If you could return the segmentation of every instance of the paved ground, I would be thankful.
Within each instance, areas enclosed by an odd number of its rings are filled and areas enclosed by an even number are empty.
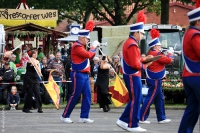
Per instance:
[[[11,133],[126,133],[126,131],[125,131],[120,128],[115,124],[123,109],[112,109],[109,113],[105,113],[100,109],[91,109],[90,117],[95,120],[95,123],[91,124],[81,124],[77,122],[79,118],[80,110],[81,109],[75,109],[72,114],[71,119],[75,122],[72,124],[67,124],[60,121],[60,116],[63,110],[63,109],[58,110],[52,109],[45,109],[43,114],[40,114],[35,111],[37,110],[33,110],[33,113],[29,114],[24,113],[20,110],[13,111],[0,109],[2,110],[0,116],[0,132]],[[172,119],[172,122],[167,124],[158,124],[156,120],[155,113],[154,109],[152,109],[151,114],[148,120],[150,120],[152,124],[145,124],[139,125],[142,127],[148,130],[147,133],[177,133],[177,132],[182,114],[183,114],[183,110],[166,110],[166,115],[167,113],[168,118]],[[198,122],[195,128],[194,133],[199,133],[199,122]]]

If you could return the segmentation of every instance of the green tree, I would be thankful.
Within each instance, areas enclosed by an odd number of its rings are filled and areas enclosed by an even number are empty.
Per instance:
[[[27,4],[31,7],[34,7],[34,9],[58,9],[59,19],[68,18],[69,20],[73,20],[78,22],[79,23],[84,23],[88,21],[89,17],[92,13],[94,17],[94,19],[102,21],[106,20],[112,25],[124,25],[128,23],[132,18],[134,14],[138,12],[140,10],[144,9],[153,3],[156,0],[26,0]],[[1,0],[4,1],[0,4],[0,8],[16,8],[17,4],[21,1],[19,0],[12,0],[12,3],[8,0]],[[134,2],[134,7],[131,9],[130,14],[127,15],[125,12],[128,6],[132,5]]]
[[[106,20],[107,21],[112,25],[124,25],[128,23],[130,21],[134,14],[150,5],[154,0],[91,0],[84,0],[80,1],[72,1],[72,3],[68,6],[67,6],[69,10],[62,11],[66,14],[62,14],[63,19],[65,17],[70,19],[74,19],[78,17],[85,22],[88,20],[88,16],[92,13],[94,17],[94,19],[102,21]],[[125,14],[125,11],[127,7],[133,4],[134,3],[135,5],[133,9],[132,9],[130,14],[129,15]],[[70,1],[72,0],[67,0]]]

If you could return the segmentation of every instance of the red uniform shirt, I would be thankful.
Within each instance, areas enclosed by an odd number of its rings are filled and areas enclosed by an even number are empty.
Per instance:
[[[171,58],[167,56],[166,56],[159,51],[157,50],[150,50],[149,55],[157,56],[158,55],[163,56],[161,58],[153,62],[152,63],[149,67],[148,65],[148,69],[154,72],[158,72],[164,69],[165,67],[165,65],[169,64],[173,61],[172,58]]]
[[[141,59],[140,50],[138,46],[138,42],[134,37],[130,36],[125,42],[123,46],[123,50],[122,52],[124,61],[132,68],[136,70],[138,70],[138,72],[132,75],[137,76],[141,77],[141,69],[144,68],[145,70],[146,66],[147,65],[140,63],[144,60]]]
[[[194,27],[189,29],[188,29],[185,34],[184,36],[183,43],[183,51],[186,56],[190,59],[194,61],[199,61],[200,59],[200,33],[199,29],[195,29]],[[184,65],[183,73],[182,77],[195,76],[200,76],[200,74],[192,73],[189,72],[185,67]],[[199,34],[196,34],[197,33]]]
[[[86,51],[85,47],[83,47],[85,46],[79,43],[80,42],[75,42],[72,47],[71,53],[71,57],[72,63],[77,64],[79,64],[83,62],[88,59],[92,59],[95,55],[95,52],[90,51]],[[88,73],[90,72],[90,64],[86,64],[88,65],[82,70],[79,71],[83,72]],[[74,71],[76,70],[73,70],[73,66],[72,69],[72,71]]]

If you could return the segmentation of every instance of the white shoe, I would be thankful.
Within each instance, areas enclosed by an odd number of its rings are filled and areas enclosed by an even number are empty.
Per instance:
[[[10,110],[16,110],[16,108],[15,107],[11,107]]]
[[[166,119],[158,122],[160,124],[168,123],[172,120],[170,119]]]
[[[116,123],[118,126],[125,130],[127,130],[128,126],[128,124],[124,122],[119,119],[118,119]]]
[[[94,123],[94,120],[92,120],[88,118],[79,118],[79,123]]]
[[[150,124],[150,121],[139,121],[139,123],[144,124]]]
[[[60,120],[66,123],[73,123],[73,121],[69,118],[63,118],[61,115]]]
[[[127,131],[131,132],[135,132],[140,133],[148,131],[147,130],[140,127],[129,128],[128,126]]]

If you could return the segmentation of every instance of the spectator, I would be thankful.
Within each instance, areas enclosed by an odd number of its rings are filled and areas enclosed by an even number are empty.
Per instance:
[[[65,76],[67,81],[71,81],[70,75],[71,69],[71,63],[72,65],[71,57],[69,54],[66,59],[65,57],[65,60],[63,61],[64,63],[65,72]],[[72,93],[72,83],[70,82],[69,82],[65,83],[66,94],[65,92],[66,96],[66,98],[67,102]]]
[[[0,69],[3,68],[5,61],[6,60],[1,60],[0,65]]]
[[[94,57],[93,60],[94,60],[94,64],[93,73],[98,73],[99,61],[99,57]]]
[[[9,105],[11,111],[12,110],[16,110],[16,109],[20,103],[20,98],[18,93],[17,92],[17,87],[16,86],[12,86],[11,88],[11,92],[9,93],[8,94],[7,104]]]
[[[43,76],[43,80],[46,81],[48,80],[49,72],[47,70],[47,57],[45,56],[41,58],[41,61],[40,66],[41,72]]]
[[[120,72],[120,60],[119,55],[118,57],[117,55],[113,57],[113,64],[112,62],[113,66],[113,67],[115,71],[119,76]]]
[[[0,81],[3,83],[15,82],[14,81],[14,72],[10,67],[10,63],[9,62],[5,62],[4,65],[4,67],[0,69]],[[4,90],[9,88],[11,86],[9,84],[2,84],[0,87],[0,102],[2,99],[2,95]]]
[[[99,65],[99,57],[94,57],[93,59],[93,63],[94,63],[92,67],[90,68],[92,68],[91,72],[90,83],[91,91],[92,93],[91,92],[92,98],[91,96],[92,104],[97,103],[97,92],[95,83],[97,78],[98,69]]]
[[[12,53],[16,56],[15,64],[20,64],[20,56],[21,50],[22,49],[18,48]]]
[[[71,42],[69,42],[69,48],[67,50],[67,54],[70,55],[71,55],[71,49],[73,45],[73,43]]]
[[[15,74],[17,74],[17,69],[15,64],[16,56],[17,55],[12,54],[9,58],[10,64],[10,68],[13,69]]]
[[[111,102],[110,97],[108,93],[109,79],[109,70],[111,67],[111,65],[109,64],[106,56],[103,56],[101,62],[100,60],[100,64],[98,68],[97,80],[95,84],[97,85],[97,97],[100,108],[104,108],[103,109],[104,112],[108,112],[110,109],[109,104],[111,104]]]
[[[28,62],[28,58],[27,53],[23,52],[22,55],[22,59],[21,57],[20,64],[21,68],[26,68],[27,62]]]
[[[65,72],[63,62],[61,60],[61,53],[59,52],[56,53],[56,58],[51,61],[47,66],[47,71],[49,72],[53,70],[52,75],[55,81],[58,81],[56,82],[61,88],[62,86],[62,82],[61,82],[63,79],[65,75],[64,76]]]
[[[116,76],[115,72],[113,68],[112,67],[109,71],[109,88],[111,85],[112,87],[115,81]]]
[[[41,58],[45,56],[43,52],[43,48],[41,47],[39,48],[38,49],[38,56],[37,58],[40,62],[41,60]]]
[[[29,52],[29,54],[30,58],[28,62],[27,61],[26,73],[24,77],[24,86],[23,84],[24,90],[28,91],[27,92],[27,95],[25,101],[24,106],[22,110],[23,112],[28,113],[33,113],[30,110],[32,107],[33,98],[32,97],[34,94],[36,102],[36,106],[38,109],[38,113],[43,113],[42,108],[42,102],[40,94],[40,89],[38,79],[38,73],[42,78],[42,74],[40,69],[39,62],[37,59],[37,50],[33,50]]]
[[[109,78],[111,79],[115,79],[116,77],[115,72],[113,68],[112,67],[109,71]]]
[[[61,49],[60,51],[62,56],[62,60],[65,60],[66,59],[68,55],[67,52],[68,46],[66,44],[62,44]],[[61,44],[60,43],[60,45],[61,45]]]
[[[48,65],[54,58],[55,60],[55,55],[54,54],[50,54],[49,57],[49,59],[47,63]]]
[[[4,60],[7,61],[8,61],[8,60],[10,56],[13,52],[11,51],[13,48],[11,44],[6,44],[4,51]]]

